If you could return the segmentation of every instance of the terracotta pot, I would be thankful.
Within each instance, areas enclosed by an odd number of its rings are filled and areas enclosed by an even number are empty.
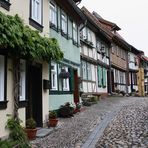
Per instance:
[[[56,119],[49,119],[49,122],[48,127],[56,127],[58,122],[58,119],[54,118]]]
[[[29,140],[32,140],[36,138],[36,135],[37,129],[25,129],[25,131]]]

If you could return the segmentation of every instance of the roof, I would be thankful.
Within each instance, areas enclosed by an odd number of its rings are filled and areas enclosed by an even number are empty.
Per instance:
[[[102,26],[94,16],[83,6],[81,9],[81,10],[87,18],[88,22],[91,22],[97,29],[98,27],[99,32],[110,42],[111,42],[110,37],[107,35],[109,34],[107,34],[103,31]],[[110,35],[111,35],[111,34],[110,33]]]
[[[67,13],[72,17],[74,18],[78,17],[80,22],[85,22],[86,19],[84,15],[80,9],[76,4],[76,1],[72,0],[63,0],[65,1],[61,0],[55,0],[55,1],[62,9],[68,11],[65,13]]]
[[[109,37],[111,41],[112,40],[118,44],[119,45],[127,49],[130,49],[130,47],[128,43],[122,38],[120,38],[122,37],[118,35],[120,34],[116,34],[112,33],[113,32],[102,25],[99,21],[98,18],[97,18],[91,13],[83,6],[81,9],[84,14],[89,18],[89,20],[93,22],[99,27],[100,31],[100,32],[105,33],[106,36],[107,34],[108,39]]]
[[[143,55],[142,54],[142,59],[147,62],[148,62],[148,57]]]
[[[110,26],[112,30],[117,30],[117,31],[122,29],[119,27],[114,23],[104,19],[96,12],[94,10],[92,14],[100,21],[100,22]]]
[[[81,2],[83,0],[72,0],[77,3],[77,2]]]

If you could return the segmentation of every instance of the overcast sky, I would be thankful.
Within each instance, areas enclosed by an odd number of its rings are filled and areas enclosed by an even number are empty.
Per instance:
[[[77,5],[81,8],[83,6],[84,6],[91,12],[95,11],[105,19],[115,23],[122,29],[119,32],[128,43],[132,45],[136,48],[144,51],[146,56],[148,56],[148,0],[82,0],[81,4]]]

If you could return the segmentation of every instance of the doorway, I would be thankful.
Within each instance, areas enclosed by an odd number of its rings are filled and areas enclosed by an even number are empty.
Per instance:
[[[114,73],[115,72],[111,71],[111,80],[112,92],[116,92],[115,91],[114,78]]]
[[[33,63],[35,64],[28,64],[27,69],[27,88],[28,104],[26,110],[26,119],[31,118],[29,117],[33,117],[33,118],[36,122],[38,127],[42,127],[42,65],[37,63]]]

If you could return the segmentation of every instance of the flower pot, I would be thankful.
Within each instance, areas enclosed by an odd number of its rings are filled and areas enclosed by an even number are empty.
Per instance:
[[[48,127],[56,127],[58,122],[58,119],[54,118],[56,119],[49,119],[49,122]]]
[[[36,128],[34,129],[25,129],[25,131],[29,140],[33,140],[37,137],[36,136],[37,129]]]
[[[75,108],[74,113],[80,112],[80,109],[76,109]]]

